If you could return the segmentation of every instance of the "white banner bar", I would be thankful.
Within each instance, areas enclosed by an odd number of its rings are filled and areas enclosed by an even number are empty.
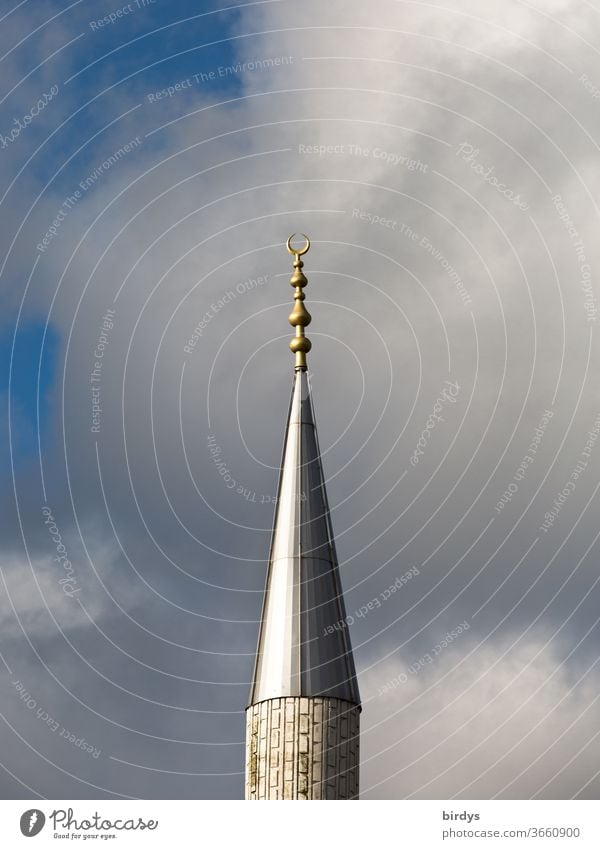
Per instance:
[[[203,847],[260,846],[260,849],[336,845],[375,847],[382,842],[399,849],[435,849],[439,847],[507,847],[597,849],[600,845],[600,819],[597,801],[368,801],[339,803],[297,802],[252,803],[229,801],[11,801],[0,801],[0,844],[3,848],[73,844],[162,847]]]

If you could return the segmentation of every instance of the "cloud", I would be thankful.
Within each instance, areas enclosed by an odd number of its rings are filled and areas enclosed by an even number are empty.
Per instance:
[[[508,799],[521,798],[596,798],[598,789],[597,764],[599,743],[596,719],[599,677],[595,661],[572,668],[565,656],[565,649],[538,632],[532,636],[487,642],[479,646],[466,636],[441,652],[412,672],[422,658],[410,661],[405,655],[379,665],[361,679],[364,700],[362,782],[364,798]]]
[[[135,604],[136,598],[123,575],[114,541],[108,538],[96,539],[88,529],[87,538],[87,562],[81,545],[70,535],[63,536],[58,529],[48,540],[48,555],[28,558],[15,552],[5,555],[2,566],[3,585],[0,609],[0,625],[7,639],[13,639],[24,632],[35,642],[54,635],[90,625],[90,620],[100,623],[110,616],[118,615],[117,604],[125,609]],[[111,597],[111,589],[120,595],[118,603]]]
[[[21,528],[12,512],[2,517],[6,585],[24,626],[60,683],[45,673],[41,699],[117,760],[81,761],[46,733],[43,750],[75,774],[122,794],[143,774],[148,796],[240,795],[234,755],[211,741],[238,745],[255,640],[292,362],[287,348],[291,269],[283,243],[292,230],[307,231],[314,242],[306,261],[313,389],[348,610],[357,610],[416,563],[420,577],[351,629],[363,675],[364,787],[370,796],[591,794],[592,673],[573,686],[593,652],[594,635],[566,660],[537,633],[500,656],[532,623],[574,646],[596,621],[594,501],[598,448],[550,533],[540,523],[577,464],[598,410],[591,383],[597,353],[581,266],[597,267],[597,109],[581,74],[600,85],[597,57],[589,45],[599,25],[595,12],[570,2],[502,6],[463,1],[447,8],[389,3],[383,17],[356,3],[270,3],[225,13],[216,35],[204,19],[102,58],[101,42],[87,37],[19,89],[6,120],[24,113],[49,80],[65,83],[55,104],[4,154],[11,178],[49,132],[81,108],[23,173],[0,211],[6,285],[2,315],[13,318],[35,262],[20,321],[47,319],[61,340],[41,465],[19,465],[15,490],[31,563],[22,555]],[[429,651],[427,637],[466,619],[470,634],[385,697],[369,699],[396,671],[395,650],[412,662]],[[49,503],[68,548],[85,610],[61,589],[52,543],[39,514]],[[461,384],[457,402],[434,430],[416,467],[409,462],[447,379]],[[511,501],[500,514],[494,510],[527,452],[543,414],[550,407],[555,413]],[[27,677],[27,650],[5,595],[1,623],[11,638],[12,663]],[[83,30],[89,13],[76,11],[44,45],[46,53]],[[53,769],[37,778],[34,760],[27,765],[28,780],[48,794]],[[236,485],[230,490],[212,459],[210,436]],[[193,785],[172,772],[224,773],[217,785],[201,775]],[[45,604],[86,661],[65,648]],[[223,53],[197,48],[201,41],[232,37]],[[68,795],[98,792],[63,776]],[[26,17],[15,14],[14,38],[28,30]],[[17,775],[21,749],[16,743],[7,764]],[[183,751],[178,736],[207,746]],[[67,84],[66,80],[96,57],[100,61]],[[62,695],[63,682],[89,707]],[[171,96],[148,97],[186,80]],[[11,86],[23,69],[10,64]],[[33,734],[18,711],[15,724]],[[213,70],[215,81],[193,78]]]

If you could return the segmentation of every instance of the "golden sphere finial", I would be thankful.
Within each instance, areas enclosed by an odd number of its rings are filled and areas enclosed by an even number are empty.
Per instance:
[[[292,240],[296,234],[292,234],[287,241],[287,251],[294,256],[294,272],[289,282],[295,289],[294,298],[295,302],[294,307],[288,318],[289,323],[296,328],[296,334],[289,344],[290,349],[295,355],[296,360],[295,365],[296,369],[307,370],[306,355],[311,348],[311,342],[304,334],[304,327],[310,323],[311,317],[304,305],[305,296],[303,289],[308,282],[302,270],[304,264],[300,257],[307,253],[310,247],[310,240],[305,234],[301,234],[306,241],[302,248],[297,249],[292,246]]]

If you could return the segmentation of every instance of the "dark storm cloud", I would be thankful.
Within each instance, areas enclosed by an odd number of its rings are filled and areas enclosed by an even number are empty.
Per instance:
[[[107,128],[32,208],[7,262],[10,313],[37,258],[22,318],[48,317],[62,341],[42,469],[45,497],[37,458],[16,470],[19,516],[9,511],[3,530],[6,586],[31,646],[3,593],[2,618],[7,663],[4,716],[13,726],[2,762],[40,796],[234,797],[241,795],[243,714],[254,649],[292,361],[286,347],[290,292],[284,238],[304,228],[315,239],[306,263],[315,406],[364,701],[364,790],[368,796],[592,796],[594,671],[577,683],[597,655],[594,509],[600,448],[584,454],[600,408],[594,382],[597,348],[583,265],[596,266],[598,105],[586,80],[600,79],[597,56],[581,39],[598,35],[598,20],[571,2],[506,10],[465,1],[447,10],[383,3],[381,17],[357,6],[270,4],[236,15],[234,61],[223,63],[240,90],[222,95],[206,81],[153,101],[147,96],[190,76],[168,64],[157,79],[146,72],[117,87],[91,111]],[[44,525],[43,503],[51,507],[81,586],[80,599],[67,597],[57,579],[56,545]],[[12,210],[4,209],[6,248],[47,179],[29,167]],[[61,737],[24,705],[13,682],[20,680],[44,712],[103,752],[96,758]],[[376,692],[466,621],[469,632],[403,685]],[[586,463],[549,529],[539,529],[582,458]],[[33,140],[33,126],[7,160],[16,169]],[[385,599],[386,590],[414,566],[419,575]],[[52,120],[78,107],[71,88]],[[442,752],[412,730],[424,720]],[[545,411],[552,411],[534,451],[529,451]],[[80,19],[68,19],[63,36],[80,32]],[[108,86],[112,71],[100,64],[99,82]],[[457,386],[451,401],[439,401],[448,385]],[[9,778],[5,795],[24,795]],[[24,112],[33,90],[17,100]],[[487,737],[514,710],[515,718]]]

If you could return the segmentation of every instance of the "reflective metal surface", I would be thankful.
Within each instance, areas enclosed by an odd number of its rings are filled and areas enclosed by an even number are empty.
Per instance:
[[[249,704],[284,696],[331,696],[356,704],[360,702],[344,606],[307,374],[304,369],[296,368],[284,447],[256,662]]]

